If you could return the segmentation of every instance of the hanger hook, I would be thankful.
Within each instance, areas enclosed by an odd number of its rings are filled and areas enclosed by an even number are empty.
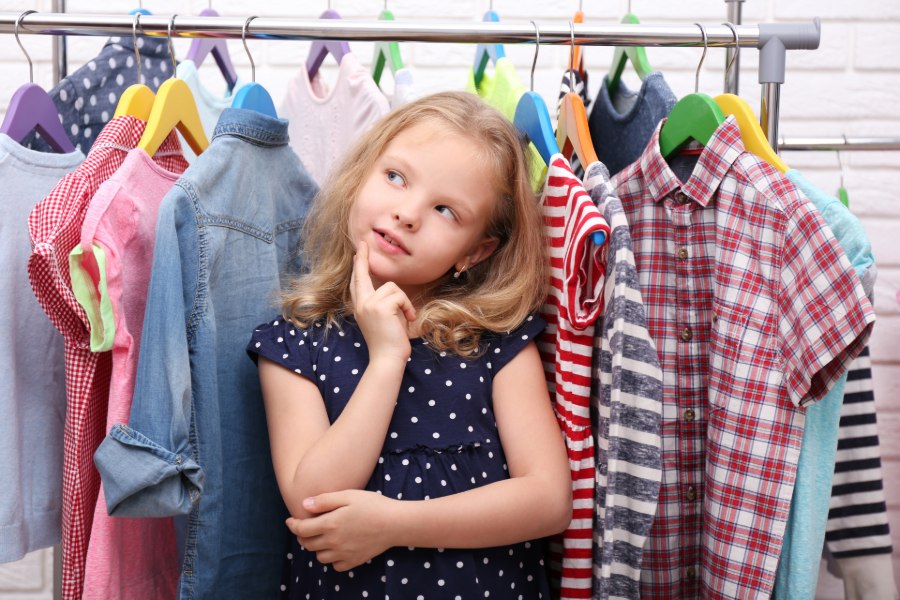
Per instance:
[[[627,3],[628,8],[627,12],[629,13],[627,14],[631,14],[632,10],[631,0],[628,0],[628,5]]]
[[[573,81],[576,69],[576,66],[574,62],[575,58],[574,24],[571,20],[569,23],[570,27],[570,59],[569,63],[571,71],[568,78],[569,91],[574,93]]]
[[[34,10],[26,10],[16,20],[14,28],[14,33],[16,41],[28,61],[30,82],[34,84],[33,71],[33,63],[31,58],[21,41],[19,37],[18,30],[22,20],[26,15],[38,12]]]
[[[582,0],[579,0],[579,12],[582,12],[583,4]]]
[[[726,68],[725,79],[727,80],[731,72],[739,57],[740,50],[739,35],[733,23],[726,22],[721,24],[727,27],[733,32],[735,46],[735,50]]]
[[[693,24],[699,27],[701,31],[703,42],[703,52],[696,71],[695,78],[695,93],[699,93],[699,81],[701,69],[708,49],[708,44],[707,35],[705,29],[703,25],[695,22]]]
[[[248,47],[246,37],[250,22],[258,16],[250,16],[245,22],[242,29],[242,40],[244,48],[249,60],[251,68],[251,82],[255,83],[255,64],[251,54]]]
[[[540,35],[539,28],[536,22],[533,19],[531,22],[535,29],[536,39],[534,56],[530,74],[531,91],[534,91],[534,77],[537,60],[539,51],[540,39]]]
[[[167,27],[168,43],[169,50],[172,62],[172,67],[173,69],[171,78],[175,78],[176,67],[177,68],[174,50],[172,37],[172,33],[174,28],[174,22],[177,14],[173,14],[170,19]]]
[[[136,11],[134,17],[132,30],[133,34],[133,41],[135,56],[137,67],[137,83],[139,84],[143,83],[141,60],[138,47],[137,30],[140,24],[140,18],[142,13],[140,11]]]

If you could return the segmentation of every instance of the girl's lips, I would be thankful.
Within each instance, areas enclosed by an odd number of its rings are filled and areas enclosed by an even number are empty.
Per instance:
[[[409,255],[410,253],[400,241],[394,238],[387,232],[379,230],[373,230],[376,240],[376,245],[384,251],[388,253],[395,254]]]

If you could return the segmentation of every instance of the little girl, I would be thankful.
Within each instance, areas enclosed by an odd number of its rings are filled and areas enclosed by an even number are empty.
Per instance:
[[[449,92],[428,96],[392,112],[361,139],[319,195],[306,223],[303,252],[310,269],[294,283],[284,302],[282,316],[256,329],[247,350],[258,360],[276,476],[291,517],[286,524],[296,537],[289,555],[291,573],[282,586],[291,598],[334,599],[549,598],[542,538],[566,529],[571,517],[571,483],[565,447],[549,399],[535,338],[545,325],[534,313],[546,298],[545,253],[539,207],[530,189],[523,145],[513,125],[471,94]]]

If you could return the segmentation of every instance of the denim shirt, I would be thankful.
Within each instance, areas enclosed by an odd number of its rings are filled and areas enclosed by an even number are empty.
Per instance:
[[[299,270],[298,244],[302,222],[317,188],[288,144],[288,122],[248,110],[226,109],[218,123],[211,143],[165,197],[159,211],[152,269],[130,423],[115,425],[95,454],[111,515],[131,517],[156,517],[189,514],[179,590],[181,599],[276,598],[287,537],[284,519],[288,516],[275,481],[257,369],[243,352],[247,333],[270,316],[283,277]]]

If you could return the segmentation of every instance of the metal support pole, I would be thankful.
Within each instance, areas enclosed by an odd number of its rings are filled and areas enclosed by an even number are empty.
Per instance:
[[[813,49],[818,47],[821,30],[820,20],[816,18],[812,25],[802,24],[794,26],[790,24],[760,24],[760,34],[759,83],[762,84],[762,93],[760,115],[760,122],[770,144],[777,154],[780,93],[780,86],[785,81],[785,70],[786,48]],[[809,46],[810,41],[815,45]]]
[[[725,92],[737,95],[739,90],[740,54],[735,47],[730,46],[726,49],[725,66],[729,65],[733,59],[735,61],[730,71],[726,68],[724,87]],[[725,0],[727,7],[727,22],[737,25],[742,25],[742,8],[744,0]]]
[[[63,78],[67,76],[67,53],[66,36],[60,35],[54,37],[52,59],[53,65],[53,77],[54,85],[58,83]],[[54,13],[66,13],[66,0],[53,0],[52,5]]]
[[[780,89],[781,83],[777,82],[762,83],[761,99],[760,120],[761,126],[774,151],[778,153],[779,149],[778,144],[778,131],[780,104]]]

